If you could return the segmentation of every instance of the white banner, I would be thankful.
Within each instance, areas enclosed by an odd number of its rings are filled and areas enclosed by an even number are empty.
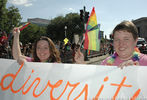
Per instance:
[[[145,66],[132,66],[124,68],[123,70],[118,68],[115,66],[108,66],[92,65],[70,64],[66,64],[44,63],[35,63],[31,62],[31,63],[27,62],[23,65],[19,65],[16,61],[17,60],[0,59],[0,100],[86,100],[111,99],[115,100],[126,99],[133,99],[131,100],[140,99],[147,99],[147,86],[146,88],[147,82],[147,67]]]

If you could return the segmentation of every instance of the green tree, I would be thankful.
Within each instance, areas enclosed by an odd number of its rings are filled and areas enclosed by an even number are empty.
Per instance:
[[[7,29],[10,33],[10,29],[11,31],[16,25],[17,27],[21,20],[22,19],[20,14],[18,8],[16,8],[13,6],[12,6],[8,8],[7,17],[8,19],[6,25],[7,25],[6,29],[7,27],[6,31]]]
[[[7,22],[6,18],[7,20],[7,11],[6,6],[7,0],[0,0],[0,29],[4,30],[5,26],[5,23]]]
[[[67,36],[70,41],[72,41],[73,40],[74,34],[82,35],[84,31],[84,23],[80,21],[80,16],[76,13],[70,13],[65,16],[66,22],[68,28],[67,29]]]
[[[21,16],[19,12],[18,8],[16,8],[13,6],[12,6],[7,9],[6,6],[7,0],[0,0],[0,27],[2,30],[8,32],[6,33],[10,33],[10,32],[14,26],[16,26],[20,23],[21,19]]]
[[[64,18],[63,16],[59,16],[51,20],[51,21],[47,28],[47,35],[53,40],[58,40],[63,41],[65,37],[65,26],[67,26],[66,33],[67,33],[66,35],[68,39],[72,42],[74,34],[79,34],[80,36],[83,32],[84,26],[82,22],[81,23],[79,14],[75,13],[71,13],[67,14]]]
[[[28,27],[21,31],[20,37],[20,41],[24,44],[30,43],[28,42],[34,43],[35,41],[36,40],[42,36],[45,36],[46,34],[46,27],[41,27],[35,24],[30,24]]]
[[[59,40],[59,39],[64,37],[65,36],[61,34],[64,34],[64,29],[65,23],[64,19],[65,20],[63,16],[59,16],[50,21],[50,23],[47,28],[47,33],[48,37],[49,37],[53,40]]]

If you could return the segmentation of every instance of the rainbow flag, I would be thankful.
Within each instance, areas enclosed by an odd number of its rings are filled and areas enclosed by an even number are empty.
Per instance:
[[[23,23],[20,27],[19,25],[19,30],[21,31],[25,28],[31,23],[28,22],[24,24]],[[10,41],[13,35],[12,36],[12,32],[11,32],[8,37],[8,41]]]
[[[87,23],[86,26],[85,38],[84,45],[84,49],[92,50],[99,51],[100,49],[100,37],[99,36],[100,24],[97,24],[97,20],[95,10],[93,6],[93,8]]]
[[[31,23],[28,22],[20,26],[19,27],[20,31],[21,31],[25,28]]]

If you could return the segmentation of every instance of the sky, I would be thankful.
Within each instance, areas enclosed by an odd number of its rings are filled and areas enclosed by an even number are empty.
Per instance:
[[[127,20],[132,21],[130,20],[135,20],[142,17],[147,17],[147,0],[8,0],[7,7],[12,6],[14,6],[19,9],[19,11],[22,17],[22,22],[26,22],[28,18],[41,18],[50,20],[60,15],[62,15],[64,16],[69,13],[79,13],[80,15],[80,10],[83,9],[84,5],[86,7],[86,11],[91,12],[92,8],[95,7],[95,10],[97,18],[97,23],[101,25],[100,28],[100,30],[104,31],[104,35],[106,35],[108,39],[109,37],[109,35],[112,31],[114,27],[122,21]]]

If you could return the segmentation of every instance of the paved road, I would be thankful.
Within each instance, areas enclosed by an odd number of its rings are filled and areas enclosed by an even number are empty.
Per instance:
[[[101,63],[101,61],[98,61],[91,64],[95,65],[100,65]]]
[[[102,61],[110,55],[108,54],[105,55],[92,58],[89,58],[89,61],[86,61],[87,65],[88,64],[100,65],[101,61]]]

